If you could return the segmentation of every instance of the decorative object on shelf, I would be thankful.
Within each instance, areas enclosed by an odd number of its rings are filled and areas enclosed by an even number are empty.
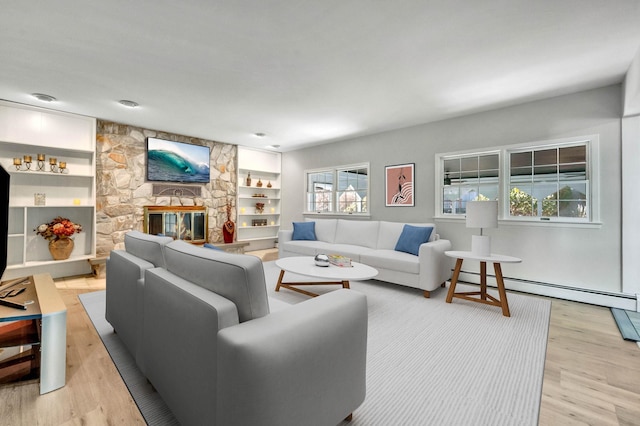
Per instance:
[[[414,206],[414,175],[415,163],[409,163],[407,164],[388,166],[385,167],[385,185],[386,191],[385,198],[387,207],[392,206]]]
[[[252,226],[266,226],[267,224],[267,219],[253,219],[252,222]]]
[[[51,172],[57,172],[57,158],[53,157],[50,157],[49,161],[50,165],[50,168]]]
[[[264,203],[255,203],[256,213],[261,214],[264,212]]]
[[[251,177],[250,172],[249,172],[246,179],[246,185],[247,187],[251,186]]]
[[[45,159],[45,154],[40,153],[38,154],[37,155],[37,171],[44,171]]]
[[[74,242],[70,237],[74,234],[82,231],[82,226],[73,222],[67,218],[58,216],[49,223],[42,224],[37,227],[36,233],[49,241],[49,250],[54,260],[61,260],[68,259],[74,247]]]
[[[252,197],[257,198],[267,198],[267,195],[258,193],[256,193],[252,195]]]
[[[16,168],[16,170],[21,170],[22,164],[22,159],[20,158],[13,158],[13,163]]]
[[[316,267],[317,266],[324,267],[328,267],[330,264],[328,256],[324,254],[317,254],[314,259]]]
[[[246,210],[243,206],[240,210],[241,215],[242,214],[245,214]]]
[[[68,173],[67,164],[66,162],[62,161],[60,161],[59,164],[59,172],[62,173]]]
[[[30,155],[24,155],[24,163],[26,167],[27,170],[30,170],[31,165],[32,161],[32,156]]]
[[[260,178],[259,179],[256,185],[256,186],[260,188],[261,186],[262,188],[263,184]]]
[[[223,225],[223,237],[225,243],[233,243],[234,237],[235,227],[235,223],[231,219],[231,215],[232,207],[230,202],[228,202],[226,208],[227,215],[227,219]]]
[[[44,206],[46,203],[46,194],[44,193],[34,193],[34,205],[37,206]]]
[[[272,185],[270,181],[268,181],[267,188],[272,188]]]

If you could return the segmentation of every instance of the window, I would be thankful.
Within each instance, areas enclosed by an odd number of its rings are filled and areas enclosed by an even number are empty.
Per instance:
[[[499,192],[499,153],[494,153],[477,154],[443,157],[443,176],[440,181],[442,181],[441,214],[466,214],[466,201],[483,200],[497,200]]]
[[[368,163],[359,165],[334,167],[329,169],[306,171],[306,191],[305,213],[356,214],[368,213],[368,205],[369,183],[368,175],[369,167]]]
[[[526,144],[488,150],[484,152],[440,154],[436,155],[437,179],[439,190],[436,215],[440,217],[463,217],[466,211],[466,202],[473,200],[499,200],[501,219],[574,222],[593,222],[598,220],[597,165],[598,136],[591,136],[543,143]]]
[[[589,179],[587,165],[587,142],[574,145],[521,150],[513,150],[509,152],[509,215],[513,217],[566,218],[575,218],[586,219],[590,216],[588,211],[589,199]]]

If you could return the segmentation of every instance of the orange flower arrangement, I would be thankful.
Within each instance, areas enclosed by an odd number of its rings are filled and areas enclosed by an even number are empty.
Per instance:
[[[82,231],[82,226],[73,222],[67,218],[63,218],[58,216],[49,223],[39,225],[35,230],[37,234],[48,240],[55,240],[63,238],[67,238]]]

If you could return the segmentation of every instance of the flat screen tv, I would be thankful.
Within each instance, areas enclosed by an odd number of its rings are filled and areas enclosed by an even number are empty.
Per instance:
[[[148,137],[147,140],[147,180],[159,182],[210,183],[210,152],[209,147]]]
[[[8,233],[9,198],[9,191],[10,175],[0,164],[0,279],[1,279],[5,271],[7,265]]]

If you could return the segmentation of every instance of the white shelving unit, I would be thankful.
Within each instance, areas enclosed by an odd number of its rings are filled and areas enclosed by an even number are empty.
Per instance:
[[[281,158],[280,153],[255,150],[243,147],[238,147],[238,188],[237,211],[238,216],[236,241],[250,242],[250,247],[246,250],[254,250],[274,247],[280,225],[280,216]],[[258,210],[255,203],[264,203],[262,214]],[[246,178],[250,172],[251,178],[251,186],[246,186]],[[257,186],[259,181],[263,184],[261,188]]]
[[[54,277],[75,275],[87,272],[90,268],[86,259],[95,257],[96,250],[95,209],[95,164],[96,122],[94,118],[74,115],[18,104],[0,101],[0,163],[10,174],[10,197],[7,270],[2,278],[7,279],[45,272]],[[69,260],[53,260],[48,249],[48,241],[36,234],[35,230],[38,225],[49,222],[57,216],[62,216],[82,225],[83,231],[73,235],[75,247]],[[30,170],[17,170],[13,163],[14,157],[23,159],[26,154],[32,157]],[[68,164],[65,173],[52,172],[49,160],[53,157]],[[44,170],[38,171],[37,154],[45,154]],[[35,193],[45,194],[45,205],[36,205]]]

